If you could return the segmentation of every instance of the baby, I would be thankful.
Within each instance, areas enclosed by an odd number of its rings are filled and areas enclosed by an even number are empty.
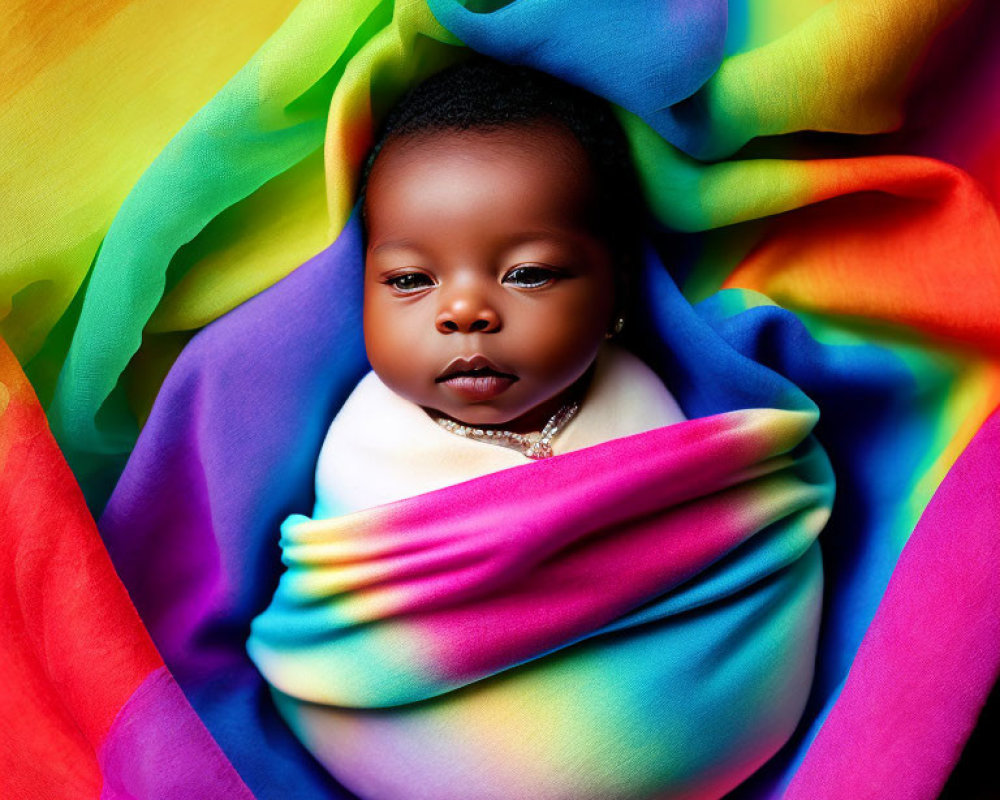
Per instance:
[[[270,607],[253,621],[247,651],[270,684],[276,707],[311,754],[361,800],[650,800],[654,797],[720,798],[786,742],[801,715],[811,683],[823,586],[817,536],[826,495],[808,481],[823,470],[804,457],[771,459],[808,434],[811,416],[763,409],[690,421],[676,437],[684,415],[658,376],[623,346],[644,216],[625,137],[606,103],[549,76],[476,58],[437,74],[406,97],[387,118],[364,174],[364,337],[372,371],[361,380],[330,426],[317,466],[315,514],[290,516],[282,526],[284,572]],[[742,486],[764,473],[767,486]],[[809,513],[783,519],[805,502]]]
[[[286,564],[305,554],[298,541],[319,559],[317,573],[287,573],[270,609],[255,620],[248,650],[265,675],[278,679],[285,691],[272,687],[276,706],[306,747],[337,779],[364,799],[414,797],[455,798],[517,797],[581,799],[581,781],[602,797],[605,763],[600,736],[591,731],[562,755],[585,762],[574,780],[517,769],[509,774],[475,765],[487,752],[438,764],[450,738],[491,722],[497,712],[515,726],[512,710],[534,693],[509,680],[496,683],[505,712],[452,698],[436,703],[392,703],[392,708],[362,708],[316,688],[330,676],[347,687],[366,682],[360,648],[389,646],[364,622],[372,611],[405,600],[391,588],[371,606],[342,582],[360,576],[377,578],[412,556],[420,561],[423,545],[368,531],[371,519],[356,513],[543,459],[680,422],[685,417],[665,385],[641,360],[613,342],[623,331],[640,238],[641,201],[623,132],[605,102],[549,76],[477,57],[439,73],[409,94],[389,115],[364,172],[362,206],[365,235],[364,338],[372,370],[359,383],[329,427],[316,470],[317,503],[312,519],[292,517],[282,529]],[[272,669],[289,636],[311,654],[307,659],[279,656],[285,666]],[[346,662],[320,656],[317,641],[343,642]],[[440,783],[402,790],[416,766]],[[373,563],[363,563],[348,553],[358,535]],[[405,690],[407,678],[397,675],[375,685]],[[548,678],[565,687],[556,667]],[[379,667],[392,671],[389,659],[378,657]],[[350,635],[336,626],[359,623]],[[347,570],[335,578],[323,566]],[[577,736],[575,722],[560,735]]]
[[[361,381],[331,425],[318,463],[316,517],[331,517],[418,494],[512,466],[681,421],[685,418],[669,391],[646,365],[610,341],[622,332],[637,255],[642,207],[625,137],[606,102],[549,76],[477,57],[439,73],[410,93],[388,116],[364,172],[362,207],[365,235],[364,338],[372,371]]]

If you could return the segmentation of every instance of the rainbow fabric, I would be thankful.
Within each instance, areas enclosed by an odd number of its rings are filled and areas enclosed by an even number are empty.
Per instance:
[[[805,438],[816,422],[815,409],[796,411],[760,408],[714,415],[611,441],[334,519],[289,518],[281,529],[286,568],[271,606],[253,622],[247,650],[269,683],[302,706],[283,699],[293,729],[343,783],[366,799],[420,796],[440,798],[532,797],[538,800],[680,796],[719,797],[747,778],[791,737],[799,721],[811,688],[822,601],[822,567],[817,537],[829,517],[834,483],[829,461],[814,438]],[[414,785],[412,763],[425,765],[419,785]]]
[[[735,798],[934,798],[946,782],[1000,669],[1000,223],[1000,7],[989,0],[749,0],[676,2],[377,0],[178,4],[161,0],[39,4],[16,0],[3,11],[0,214],[0,332],[9,346],[0,359],[0,598],[0,795],[18,798],[350,797],[285,727],[244,644],[279,583],[279,522],[311,507],[313,470],[326,425],[367,367],[360,332],[360,251],[353,185],[377,121],[406,88],[473,50],[545,70],[609,98],[620,109],[660,233],[650,244],[642,303],[629,318],[635,348],[667,381],[694,425],[749,409],[819,413],[814,430],[836,477],[836,499],[822,535],[824,596],[814,676],[801,721],[786,743],[731,795]],[[435,778],[430,764],[411,773],[414,797]],[[577,698],[583,712],[600,706],[584,694]]]

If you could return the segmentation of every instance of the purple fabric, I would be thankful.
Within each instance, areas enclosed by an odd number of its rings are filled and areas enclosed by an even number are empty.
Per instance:
[[[274,286],[199,333],[180,356],[159,393],[155,407],[99,524],[111,556],[162,656],[199,715],[256,795],[270,796],[342,796],[332,778],[312,761],[274,711],[263,681],[242,649],[249,621],[263,609],[275,587],[281,567],[277,531],[282,518],[295,511],[308,511],[312,500],[313,473],[323,433],[333,413],[368,368],[361,330],[361,270],[359,230],[354,218],[336,242]]]
[[[159,800],[190,800],[194,798],[225,798],[229,800],[253,800],[253,796],[211,736],[192,711],[187,701],[166,667],[161,667],[150,674],[124,705],[111,726],[98,757],[105,781],[100,800],[132,800],[136,798],[155,798]]]

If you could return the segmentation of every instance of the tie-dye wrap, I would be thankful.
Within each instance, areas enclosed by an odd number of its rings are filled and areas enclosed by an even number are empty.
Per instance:
[[[807,415],[836,475],[836,498],[819,542],[825,584],[810,697],[789,740],[730,795],[737,800],[937,799],[952,773],[1000,670],[1000,224],[1000,5],[992,0],[572,0],[261,0],[46,2],[11,0],[0,14],[0,331],[12,353],[0,359],[0,593],[0,796],[55,799],[196,797],[324,800],[351,795],[306,752],[282,720],[246,648],[252,620],[268,607],[282,574],[278,532],[283,519],[312,509],[315,463],[327,425],[367,367],[360,334],[360,253],[355,180],[378,121],[405,89],[472,50],[544,69],[612,100],[626,129],[656,225],[642,286],[625,331],[631,346],[666,380],[693,424],[753,413]],[[408,708],[467,693],[626,634],[597,636]],[[609,780],[701,767],[642,763],[645,739],[603,763]],[[745,723],[753,716],[740,705],[717,704],[714,716],[663,720],[662,738],[686,726]],[[754,633],[755,616],[706,659],[775,643]],[[440,764],[411,762],[408,797],[429,796]],[[724,782],[741,756],[767,750],[757,741],[703,767]],[[571,700],[576,715],[599,713],[614,697],[580,690]],[[634,715],[602,730],[637,730],[646,708]],[[371,757],[360,735],[337,752]],[[442,675],[429,669],[404,676],[411,686]],[[716,687],[692,680],[692,704]],[[406,666],[442,667],[423,651]],[[468,751],[472,730],[447,729]],[[547,775],[546,750],[529,767]]]
[[[538,800],[660,797],[670,793],[720,798],[774,754],[795,730],[811,688],[822,601],[822,566],[817,538],[833,504],[833,475],[826,455],[811,436],[815,412],[754,409],[719,414],[620,439],[335,519],[289,518],[282,527],[284,573],[271,606],[253,624],[249,652],[271,685],[298,699],[328,706],[329,727],[301,733],[346,785],[364,798],[402,798],[414,791],[409,772],[413,761],[429,766],[421,796],[451,799],[530,797]]]

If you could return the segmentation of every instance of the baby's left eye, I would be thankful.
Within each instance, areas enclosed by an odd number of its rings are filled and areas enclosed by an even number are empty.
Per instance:
[[[434,285],[433,281],[428,275],[417,272],[407,272],[389,278],[384,282],[395,290],[403,294],[416,293],[424,289]]]
[[[513,269],[504,276],[503,282],[527,288],[537,288],[545,285],[558,277],[558,272],[548,268],[537,266],[520,266]]]

